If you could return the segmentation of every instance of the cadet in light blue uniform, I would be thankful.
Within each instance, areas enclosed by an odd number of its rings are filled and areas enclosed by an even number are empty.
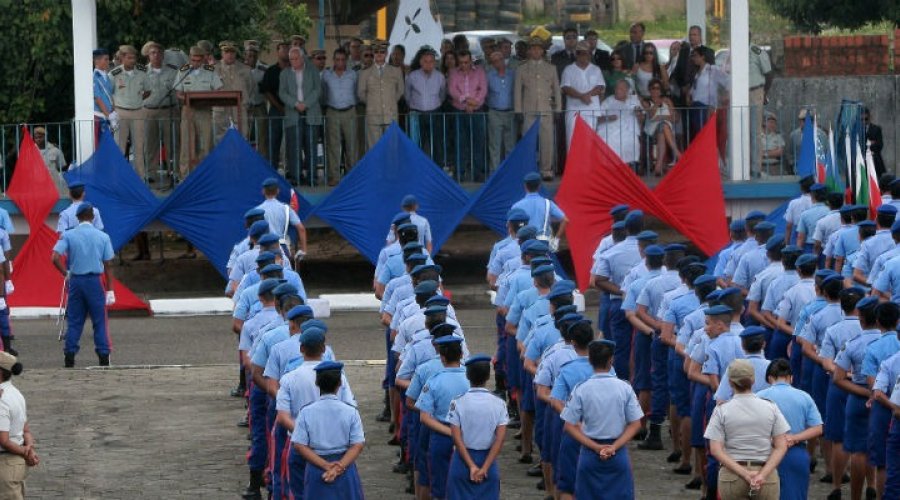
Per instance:
[[[426,249],[429,254],[432,253],[433,244],[431,230],[429,221],[424,217],[416,213],[418,206],[417,198],[414,195],[410,194],[405,196],[401,201],[401,209],[409,214],[409,219],[411,223],[417,226],[418,230],[418,242]],[[396,236],[392,230],[389,230],[386,239],[386,244],[391,244],[396,240]]]
[[[14,225],[10,217],[8,212],[4,209],[0,208],[0,229],[2,229],[8,233],[12,234],[15,230]]]
[[[84,201],[85,193],[85,185],[82,181],[74,180],[68,183],[69,193],[72,203],[59,213],[57,228],[57,233],[61,234],[78,226],[80,222],[77,216],[78,209]],[[99,209],[94,208],[94,218],[91,223],[95,228],[102,231],[104,227]],[[10,219],[8,224],[0,220],[0,227],[4,229],[9,233],[13,232],[14,228]],[[9,220],[9,215],[4,211],[7,220]],[[2,220],[2,213],[0,217]]]
[[[734,275],[732,279],[732,285],[740,287],[745,291],[749,290],[752,283],[758,275],[769,263],[766,244],[773,235],[775,227],[771,222],[766,221],[762,221],[755,226],[755,238],[758,245],[744,253],[739,261]]]
[[[599,289],[610,294],[609,319],[609,333],[616,342],[617,350],[615,357],[617,364],[615,368],[617,376],[625,380],[630,380],[629,366],[631,355],[631,349],[633,328],[622,310],[623,288],[624,280],[629,271],[640,262],[642,258],[638,248],[636,237],[643,229],[643,212],[636,210],[629,213],[625,218],[627,237],[621,242],[616,244],[597,259],[595,269],[591,269],[591,274],[596,275],[597,279],[594,285]]]
[[[611,233],[603,237],[595,250],[592,257],[592,268],[596,266],[596,262],[600,255],[610,248],[616,243],[624,239],[625,229],[624,220],[630,208],[628,205],[620,204],[612,207],[609,212],[612,222]],[[609,304],[609,293],[601,291],[600,298],[600,305],[598,317],[598,325],[601,331],[609,332],[609,318],[608,314]],[[614,237],[617,233],[621,238],[617,239]],[[595,279],[591,277],[591,283]]]
[[[828,194],[826,201],[829,212],[818,220],[815,224],[812,234],[811,240],[814,245],[814,253],[827,257],[825,253],[825,248],[830,238],[841,226],[841,216],[840,211],[844,202],[844,192],[835,192]],[[825,265],[826,260],[820,260]]]
[[[640,396],[641,401],[645,403],[649,400],[652,384],[650,376],[650,369],[652,339],[655,329],[643,321],[637,316],[638,302],[648,282],[659,277],[663,274],[664,248],[658,245],[649,245],[643,251],[644,259],[643,263],[647,269],[646,273],[637,277],[624,289],[625,295],[620,309],[625,315],[635,333],[633,343],[629,351],[633,351],[634,369],[633,378],[631,382],[634,389]]]
[[[870,412],[867,403],[871,395],[866,377],[862,372],[862,367],[868,345],[881,337],[881,332],[877,327],[875,311],[879,299],[869,296],[856,303],[861,331],[856,337],[846,342],[837,354],[833,378],[836,385],[848,394],[845,410],[843,441],[843,448],[850,456],[851,498],[860,498],[867,474],[868,465],[867,454],[867,444],[869,417]],[[875,493],[874,487],[870,485],[871,493]]]
[[[568,220],[564,212],[552,201],[544,197],[539,193],[541,182],[539,174],[533,172],[525,175],[523,180],[526,192],[525,197],[513,204],[511,208],[524,210],[529,217],[528,224],[536,227],[540,236],[547,237],[554,235],[551,225],[555,223],[559,223],[559,229],[555,232],[555,237],[562,237]]]
[[[101,366],[108,366],[111,347],[107,324],[106,307],[115,304],[115,295],[112,288],[113,278],[110,265],[114,254],[109,236],[92,226],[94,207],[86,201],[78,207],[77,214],[79,225],[74,229],[64,232],[53,248],[52,260],[54,265],[61,274],[69,277],[67,309],[67,326],[64,351],[66,368],[74,367],[75,356],[79,350],[79,343],[87,316],[90,315],[93,328],[95,349]],[[63,254],[67,259],[68,271],[62,262]],[[101,274],[105,278],[107,290],[105,294]]]
[[[779,277],[785,273],[785,268],[782,262],[783,258],[782,250],[784,238],[780,235],[774,235],[766,243],[766,256],[768,260],[768,264],[752,281],[747,294],[747,311],[749,315],[756,323],[765,327],[766,351],[768,355],[774,331],[774,325],[761,310],[762,303],[771,284]]]
[[[713,275],[719,278],[723,278],[725,267],[730,260],[731,256],[735,249],[743,245],[747,239],[746,224],[743,219],[738,219],[730,221],[729,228],[731,241],[724,249],[719,252],[718,259],[715,267],[713,271]]]
[[[262,189],[265,200],[257,207],[265,211],[264,219],[268,222],[271,231],[278,236],[282,250],[290,256],[288,245],[289,241],[289,230],[292,226],[296,231],[298,239],[298,255],[302,257],[306,252],[306,231],[298,215],[289,205],[279,201],[277,197],[279,193],[279,181],[275,178],[266,178],[262,184]]]
[[[892,302],[885,302],[876,307],[876,320],[879,328],[882,332],[882,336],[868,345],[863,361],[861,373],[867,377],[867,382],[870,388],[874,389],[877,374],[882,362],[900,351],[900,342],[897,337],[896,329],[900,313],[900,306]],[[878,404],[871,407],[869,422],[868,444],[869,452],[869,464],[877,468],[878,484],[884,484],[886,461],[886,444],[891,418],[891,412],[884,405]]]
[[[466,375],[471,387],[468,391],[451,402],[447,418],[455,448],[450,465],[447,488],[447,498],[452,500],[485,499],[500,499],[500,485],[499,468],[496,461],[502,446],[509,419],[505,402],[489,392],[484,386],[490,377],[491,357],[486,355],[471,356],[465,363]]]
[[[754,371],[754,381],[751,391],[757,393],[762,390],[768,388],[770,384],[767,380],[766,373],[770,363],[763,355],[765,330],[763,327],[755,326],[748,326],[738,335],[741,340],[741,345],[745,355],[744,359],[748,360],[753,367]],[[726,402],[732,399],[734,393],[730,384],[720,383],[714,395],[716,403]],[[727,378],[727,367],[725,374]]]
[[[573,389],[561,414],[567,434],[573,437],[581,446],[577,464],[575,492],[576,498],[633,498],[635,494],[631,466],[626,445],[640,429],[643,414],[634,391],[626,382],[619,380],[610,373],[615,344],[607,339],[590,342],[589,359],[593,374]]]
[[[881,364],[873,387],[876,403],[886,408],[893,414],[886,446],[886,475],[882,498],[900,498],[900,353],[896,353]]]
[[[337,394],[343,382],[343,363],[326,361],[315,366],[315,383],[321,394],[320,399],[300,409],[291,438],[294,448],[306,462],[302,498],[337,498],[355,500],[364,498],[362,486],[355,462],[362,450],[365,442],[363,427],[359,413],[355,406],[339,399]]]
[[[263,252],[272,254],[274,258],[273,263],[282,268],[282,278],[298,290],[298,294],[306,302],[307,296],[302,279],[296,271],[292,270],[289,266],[285,266],[282,259],[283,255],[279,252]],[[244,275],[237,290],[241,290],[253,284],[258,283],[261,279],[258,268],[251,270]]]
[[[378,271],[375,278],[376,296],[380,299],[383,295],[385,286],[394,278],[401,276],[405,271],[405,267],[403,257],[403,248],[410,243],[418,243],[418,230],[416,226],[410,223],[404,223],[397,227],[397,231],[400,247],[400,251],[388,257]],[[424,253],[423,250],[417,253]]]
[[[877,229],[875,235],[861,243],[858,255],[853,265],[853,279],[860,284],[866,284],[873,265],[878,256],[891,250],[896,246],[891,233],[898,209],[892,205],[883,205],[878,208],[876,217]]]
[[[814,177],[810,175],[804,177],[799,180],[800,189],[801,193],[800,196],[790,201],[784,215],[786,223],[785,234],[785,244],[791,244],[796,241],[797,225],[799,224],[800,214],[812,205],[812,199],[809,191],[811,186],[815,183]]]
[[[809,359],[803,355],[803,346],[805,341],[801,338],[805,331],[811,318],[819,313],[828,303],[824,295],[822,288],[824,280],[835,275],[833,271],[826,269],[820,269],[814,272],[814,288],[816,295],[814,299],[801,308],[797,321],[793,328],[794,335],[789,358],[792,364],[792,372],[800,374],[794,378],[794,383],[798,383],[799,377],[799,388],[805,390],[811,394],[816,401],[816,396],[813,392],[813,380],[815,371]],[[819,412],[825,412],[823,407]]]
[[[422,424],[431,430],[428,450],[431,492],[431,497],[435,499],[446,499],[447,483],[453,446],[449,424],[449,414],[451,402],[468,391],[471,387],[465,376],[465,369],[459,365],[462,355],[461,339],[452,335],[439,338],[436,342],[444,368],[432,376],[426,383],[416,402]]]
[[[840,224],[828,237],[824,244],[822,253],[826,256],[825,267],[830,269],[834,269],[839,272],[835,259],[835,247],[838,241],[847,230],[853,228],[852,219],[852,213],[856,206],[851,204],[844,204],[838,211]]]
[[[822,418],[811,397],[805,392],[790,385],[792,376],[789,362],[784,359],[777,359],[769,365],[766,376],[772,386],[757,393],[758,397],[771,401],[778,407],[790,427],[788,435],[788,449],[777,469],[780,481],[780,499],[785,500],[804,500],[808,498],[810,471],[810,456],[806,448],[806,441],[813,439],[822,434]]]
[[[827,188],[823,184],[815,183],[810,188],[813,204],[801,213],[797,227],[797,246],[807,252],[813,252],[813,235],[816,224],[823,217],[828,214],[829,209],[825,204],[828,194]]]
[[[772,326],[773,333],[767,351],[767,358],[774,359],[781,357],[787,358],[787,348],[792,338],[787,332],[781,332],[777,325],[776,311],[785,293],[798,283],[800,279],[796,269],[796,262],[800,255],[800,249],[793,245],[787,245],[782,250],[782,264],[784,268],[784,273],[772,280],[761,303],[760,308],[761,313]]]
[[[804,254],[797,258],[796,264],[799,280],[789,289],[785,291],[774,312],[777,328],[773,336],[772,356],[788,358],[788,345],[795,340],[794,336],[801,333],[802,327],[799,320],[802,312],[807,305],[814,301],[816,296],[814,275],[818,259],[813,254]],[[768,300],[764,308],[771,305]],[[795,379],[795,383],[800,381]]]
[[[826,410],[826,402],[830,377],[819,362],[819,356],[817,352],[821,349],[827,328],[840,323],[843,318],[840,301],[843,281],[839,275],[833,274],[822,280],[820,288],[821,294],[827,303],[821,309],[810,316],[802,331],[796,332],[795,341],[799,341],[802,346],[804,379],[809,375],[811,394],[821,414],[827,415]]]
[[[276,399],[277,423],[292,433],[292,443],[296,422],[301,409],[319,399],[319,388],[315,385],[316,377],[315,368],[322,363],[325,350],[325,335],[321,328],[310,327],[300,335],[301,351],[304,360],[302,364],[282,377]],[[295,498],[303,498],[306,462],[294,446],[289,453],[287,461],[290,493]],[[347,404],[356,406],[355,399],[345,376],[341,373],[341,384],[337,391],[337,398]]]
[[[879,279],[886,266],[889,262],[895,261],[897,256],[900,256],[900,222],[895,221],[891,228],[891,234],[894,244],[889,250],[875,257],[867,277],[868,283],[874,285]]]
[[[561,365],[550,394],[550,403],[555,412],[561,416],[565,405],[576,386],[583,381],[588,379],[593,374],[593,370],[588,359],[589,345],[594,339],[594,332],[590,321],[584,319],[570,324],[566,331],[574,348],[577,357]],[[577,475],[578,457],[581,444],[569,432],[561,435],[557,460],[557,465],[554,469],[556,489],[559,494],[573,495],[578,484]]]
[[[834,269],[843,274],[843,270],[848,266],[849,262],[848,257],[858,251],[860,244],[860,240],[858,224],[866,220],[868,216],[868,207],[857,205],[852,205],[850,211],[851,222],[846,229],[839,230],[836,234],[832,251],[834,259]],[[849,267],[852,275],[852,266]]]
[[[736,273],[738,264],[745,253],[758,247],[758,244],[755,238],[755,226],[765,221],[765,213],[758,210],[753,210],[746,215],[744,220],[747,237],[740,245],[733,250],[728,259],[723,270],[721,285],[725,286],[732,280]]]
[[[253,223],[248,231],[248,235],[250,242],[250,248],[235,258],[234,264],[230,269],[226,295],[237,293],[237,289],[244,275],[252,266],[248,265],[252,262],[255,263],[256,258],[260,252],[258,242],[263,237],[269,233],[269,225],[264,221],[258,221]]]
[[[250,249],[251,243],[248,235],[234,245],[230,254],[226,267],[227,274],[229,274],[235,263],[238,256]],[[264,219],[265,212],[259,208],[252,208],[244,213],[245,226],[249,232],[249,230],[253,223]]]
[[[402,246],[399,241],[399,237],[395,237],[395,241],[387,245],[380,250],[376,263],[375,271],[373,277],[373,286],[375,286],[374,282],[380,274],[382,268],[390,256],[401,253]],[[399,226],[410,222],[410,213],[403,211],[401,211],[393,217],[391,222],[392,230],[396,233]]]

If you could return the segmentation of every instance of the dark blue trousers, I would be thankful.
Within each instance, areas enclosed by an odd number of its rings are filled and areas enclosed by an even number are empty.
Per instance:
[[[80,348],[79,343],[87,317],[90,316],[93,326],[95,350],[98,355],[109,355],[111,348],[111,343],[108,334],[105,295],[100,275],[71,275],[69,282],[69,287],[67,313],[67,327],[64,352],[76,354]]]

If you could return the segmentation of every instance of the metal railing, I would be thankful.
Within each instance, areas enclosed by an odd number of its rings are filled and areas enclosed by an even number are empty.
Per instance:
[[[292,126],[281,118],[250,114],[240,127],[243,137],[294,185],[305,187],[335,185],[360,159],[386,127],[371,126],[363,113],[338,113],[326,108],[320,121]],[[675,166],[678,155],[682,154],[711,115],[711,108],[671,108],[663,112],[648,109],[636,100],[604,106],[610,110],[552,113],[552,136],[538,141],[551,147],[554,173],[562,174],[574,114],[580,114],[625,162],[649,182]],[[427,113],[402,111],[397,124],[449,176],[461,183],[482,183],[509,153],[524,133],[522,115],[485,109],[474,113],[450,112],[443,110]],[[801,145],[802,120],[798,120],[800,110],[811,106],[782,106],[778,108],[734,107],[718,108],[718,154],[723,180],[732,180],[729,130],[734,122],[749,128],[738,136],[743,142],[739,180],[769,179],[794,176]],[[131,124],[120,122],[115,137],[125,156],[152,187],[164,192],[190,172],[189,166],[203,157],[224,134],[231,122],[225,116],[213,114],[207,121],[193,124],[197,148],[192,157],[187,150],[189,132],[182,126],[179,113],[173,109],[172,116]],[[77,129],[86,130],[72,122],[30,124],[46,129],[41,151],[61,192],[65,192],[61,174],[74,160]],[[14,170],[21,138],[21,125],[0,125],[0,170],[4,192]],[[829,141],[820,118],[820,141]],[[136,156],[142,149],[143,169]],[[893,153],[893,143],[884,146]]]

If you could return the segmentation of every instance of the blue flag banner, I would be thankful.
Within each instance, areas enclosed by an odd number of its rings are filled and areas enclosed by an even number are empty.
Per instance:
[[[65,173],[64,177],[67,182],[80,181],[85,183],[85,199],[99,209],[104,225],[104,230],[110,237],[114,250],[118,251],[146,225],[156,217],[160,202],[144,183],[124,157],[116,144],[110,131],[105,128],[100,139],[98,149],[85,163]]]
[[[797,175],[801,178],[811,175],[816,175],[816,156],[815,133],[815,128],[811,117],[811,113],[807,113],[803,127],[801,145],[796,166]],[[819,182],[818,178],[815,182]]]
[[[248,209],[261,203],[263,199],[261,184],[266,178],[273,177],[278,178],[281,190],[279,200],[288,204],[292,189],[289,183],[277,174],[267,161],[257,154],[236,129],[232,128],[191,174],[187,176],[165,200],[160,208],[159,218],[201,250],[220,273],[225,277],[228,258],[233,245],[246,236],[243,215]]]
[[[427,218],[431,225],[434,254],[450,236],[464,215],[469,198],[466,192],[417,147],[394,122],[378,142],[323,201],[314,207],[310,214],[323,219],[359,250],[369,261],[374,263],[385,244],[388,229],[395,214],[400,211],[402,198],[408,194],[415,195],[419,204],[418,213]]]

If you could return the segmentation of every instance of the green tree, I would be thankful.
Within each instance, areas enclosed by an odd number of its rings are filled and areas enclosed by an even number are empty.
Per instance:
[[[68,121],[74,114],[71,2],[67,0],[0,0],[0,47],[7,48],[0,80],[0,123]],[[198,40],[207,39],[215,43],[227,39],[239,42],[253,37],[266,45],[272,31],[290,30],[292,34],[300,32],[307,33],[311,24],[304,5],[297,5],[298,1],[259,0],[97,0],[98,44],[112,51],[122,44],[131,44],[139,49],[147,40],[154,40],[168,47],[179,47],[186,50]]]
[[[890,21],[896,24],[900,23],[900,3],[894,0],[767,0],[770,5],[776,13],[788,19],[798,28],[808,32],[817,33],[826,27],[831,26],[850,29],[858,28],[870,22]]]

